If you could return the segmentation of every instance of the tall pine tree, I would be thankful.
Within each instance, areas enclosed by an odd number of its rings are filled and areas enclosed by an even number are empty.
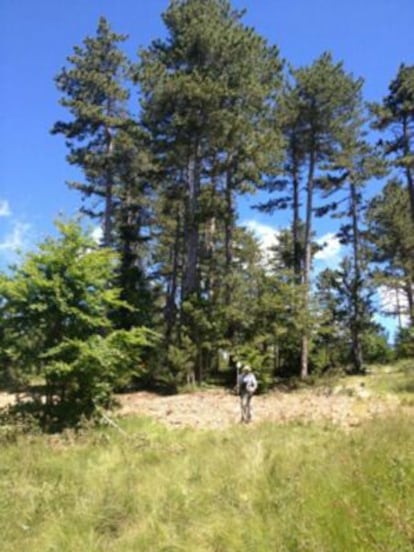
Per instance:
[[[393,165],[399,169],[406,182],[410,202],[411,218],[414,225],[414,66],[408,66],[401,64],[396,77],[389,86],[389,93],[383,100],[382,104],[372,104],[371,108],[375,118],[373,126],[384,133],[381,142],[385,156],[391,160]]]
[[[251,189],[270,168],[279,148],[278,134],[269,121],[279,86],[281,63],[276,49],[268,46],[265,40],[241,23],[242,13],[235,11],[227,0],[186,0],[172,2],[163,17],[168,33],[168,39],[155,41],[141,55],[142,59],[137,76],[142,92],[143,123],[151,138],[152,150],[159,167],[159,195],[164,207],[177,220],[162,222],[160,231],[169,226],[171,233],[160,241],[168,240],[173,247],[168,273],[166,309],[166,319],[169,335],[174,321],[178,326],[175,331],[178,340],[187,332],[200,348],[200,335],[195,336],[194,305],[212,294],[211,286],[227,288],[222,300],[229,306],[232,300],[231,273],[233,269],[236,194]],[[221,257],[224,263],[217,262],[213,275],[212,265]],[[231,338],[231,330],[229,326],[225,332]],[[211,269],[206,272],[207,263]]]
[[[361,83],[345,72],[342,63],[335,63],[329,53],[325,53],[310,66],[291,71],[280,105],[280,116],[286,143],[286,161],[282,178],[271,184],[270,191],[285,191],[285,196],[271,201],[266,208],[283,207],[291,205],[293,209],[292,240],[294,265],[297,283],[302,283],[304,291],[304,308],[307,309],[310,291],[313,248],[312,242],[316,192],[324,187],[323,175],[330,171],[334,174],[337,170],[336,159],[339,152],[346,148],[349,135],[348,127],[352,124],[358,104]],[[310,328],[305,328],[302,336],[300,373],[303,378],[308,375],[308,367],[310,347]],[[304,188],[304,196],[299,195]],[[303,205],[301,217],[300,210]]]
[[[105,18],[101,17],[97,29],[96,38],[87,37],[83,42],[83,46],[74,46],[74,54],[68,57],[69,67],[62,69],[56,78],[56,85],[63,95],[60,102],[72,116],[72,121],[57,121],[51,131],[55,134],[64,134],[69,149],[68,162],[81,168],[86,178],[86,183],[73,182],[69,184],[82,192],[84,198],[93,198],[92,203],[85,206],[84,210],[92,216],[97,217],[102,221],[103,237],[103,244],[107,246],[114,243],[114,212],[115,190],[117,182],[117,166],[115,154],[115,144],[119,131],[128,124],[127,101],[130,93],[125,86],[129,63],[117,44],[126,40],[126,36],[114,33]]]

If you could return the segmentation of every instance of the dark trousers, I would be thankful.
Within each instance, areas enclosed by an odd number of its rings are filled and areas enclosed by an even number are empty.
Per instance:
[[[251,404],[252,394],[247,392],[243,392],[240,394],[241,414],[241,422],[243,422],[247,423],[251,421]]]

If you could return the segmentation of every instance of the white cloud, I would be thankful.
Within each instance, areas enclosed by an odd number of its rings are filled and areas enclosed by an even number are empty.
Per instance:
[[[247,221],[243,223],[243,226],[246,226],[248,230],[250,230],[258,240],[262,256],[262,262],[264,268],[268,267],[271,261],[271,248],[277,244],[278,240],[278,230],[268,225],[263,224],[256,221],[252,219]]]
[[[381,310],[385,313],[389,313],[390,315],[399,316],[402,324],[404,326],[408,325],[409,321],[408,310],[408,300],[406,294],[388,286],[383,285],[378,287],[377,291],[379,298]]]
[[[250,220],[243,223],[243,225],[253,232],[253,233],[259,240],[262,251],[266,254],[272,246],[276,245],[278,240],[278,230],[268,225],[263,224],[258,222],[254,220]]]
[[[314,255],[316,260],[331,264],[335,264],[339,262],[341,258],[341,252],[342,246],[338,238],[335,233],[326,233],[326,234],[317,239],[317,243],[323,248]],[[263,252],[267,251],[278,242],[278,235],[279,231],[273,227],[258,222],[254,220],[249,220],[243,223],[243,225],[253,232],[255,236],[259,239]]]
[[[0,217],[7,217],[11,215],[11,212],[9,202],[6,200],[4,200],[0,199]]]
[[[32,227],[30,224],[17,221],[14,221],[11,228],[10,232],[5,235],[4,238],[0,239],[0,268],[4,268],[17,262],[19,258],[18,256],[18,252],[27,250],[29,248],[31,240],[31,233]]]
[[[335,233],[327,233],[316,240],[317,242],[323,248],[315,254],[315,260],[334,268],[338,265],[341,259],[342,246]],[[260,223],[254,220],[248,220],[242,224],[254,233],[254,235],[258,238],[265,260],[269,260],[270,248],[278,243],[278,230],[268,225]]]
[[[317,243],[324,248],[315,254],[315,260],[322,261],[327,264],[332,265],[338,264],[341,258],[341,254],[340,256],[342,246],[337,236],[333,233],[328,233],[317,239]]]
[[[15,251],[21,249],[25,245],[30,228],[31,230],[31,225],[26,223],[19,222],[15,222],[12,229],[10,233],[5,236],[4,240],[0,242],[0,250],[6,250]]]
[[[97,226],[92,229],[91,234],[92,239],[98,244],[102,243],[103,235],[102,227],[98,226]]]

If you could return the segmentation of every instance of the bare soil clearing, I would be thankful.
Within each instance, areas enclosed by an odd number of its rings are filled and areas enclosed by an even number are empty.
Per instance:
[[[369,396],[350,396],[343,392],[336,394],[308,389],[290,392],[275,391],[264,395],[255,396],[252,401],[253,411],[253,423],[268,421],[280,424],[296,421],[300,423],[318,422],[336,425],[346,429],[360,425],[363,421],[391,413],[403,408],[396,397],[392,396],[381,398]],[[121,415],[137,414],[149,416],[171,427],[211,428],[215,429],[224,428],[240,422],[240,409],[238,396],[223,390],[210,390],[164,397],[145,392],[126,394],[117,396],[122,408],[117,412]],[[414,414],[414,408],[408,408],[409,413]]]
[[[372,395],[361,388],[355,389],[345,387],[338,391],[311,388],[288,392],[274,391],[264,395],[257,395],[252,399],[253,415],[253,424],[267,421],[282,424],[294,421],[302,424],[317,422],[324,424],[332,424],[345,429],[349,429],[377,416],[387,415],[397,411],[404,410],[414,417],[414,408],[402,406],[396,395],[380,396]],[[221,429],[240,423],[240,408],[238,396],[226,390],[214,389],[176,395],[162,396],[147,392],[138,392],[116,395],[120,407],[111,414],[115,416],[125,416],[137,414],[151,417],[171,427],[190,427],[204,429]],[[0,408],[16,402],[16,395],[2,392],[0,396]]]

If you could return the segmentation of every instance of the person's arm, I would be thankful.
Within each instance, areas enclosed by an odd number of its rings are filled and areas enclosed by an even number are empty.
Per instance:
[[[241,386],[242,386],[243,376],[242,374],[239,374],[237,378],[236,388],[235,389],[237,394],[240,394]]]
[[[250,394],[251,393],[253,393],[257,390],[258,384],[257,380],[254,374],[252,373],[249,378],[249,385],[248,385]]]

